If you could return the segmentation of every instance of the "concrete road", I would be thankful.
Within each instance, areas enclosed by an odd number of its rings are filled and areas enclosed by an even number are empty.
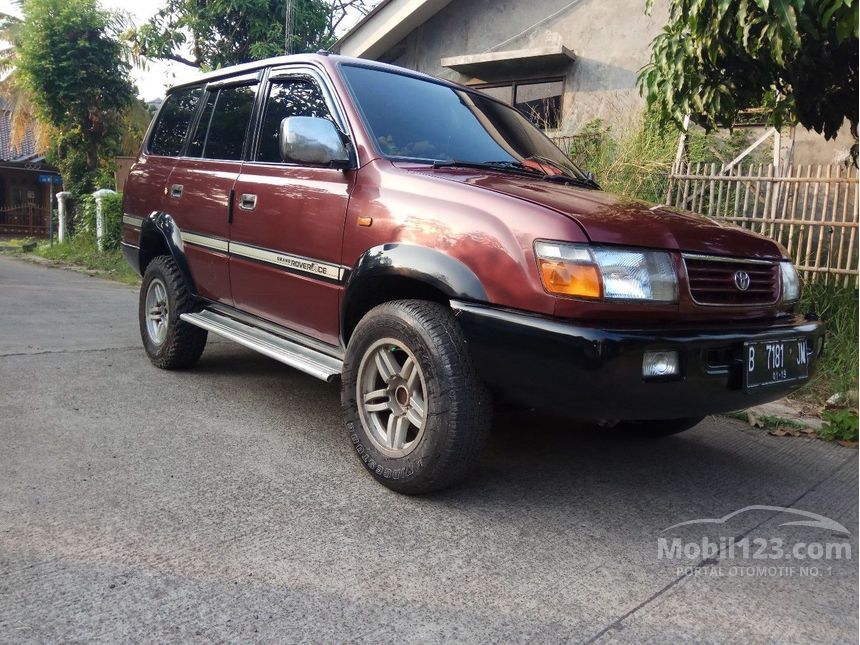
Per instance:
[[[0,259],[0,642],[122,641],[497,642],[857,641],[858,632],[858,452],[814,440],[778,438],[727,419],[712,418],[679,437],[647,441],[531,415],[500,417],[475,475],[458,489],[420,499],[391,494],[363,472],[343,435],[337,389],[226,342],[211,342],[197,368],[176,374],[153,369],[139,345],[136,290],[79,274]],[[831,522],[772,508],[750,508],[722,522],[666,528],[693,519],[716,518],[753,505],[807,511]],[[747,545],[714,557],[702,540]]]

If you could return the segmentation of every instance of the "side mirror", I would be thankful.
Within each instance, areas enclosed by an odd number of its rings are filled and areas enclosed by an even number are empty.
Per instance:
[[[282,160],[286,162],[324,165],[335,164],[342,165],[350,162],[350,156],[336,127],[332,122],[326,119],[314,117],[289,117],[282,120],[279,129],[279,149]]]

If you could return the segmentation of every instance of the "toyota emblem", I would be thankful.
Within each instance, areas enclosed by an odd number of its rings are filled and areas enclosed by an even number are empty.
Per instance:
[[[745,291],[750,287],[751,279],[748,273],[744,271],[737,271],[734,275],[734,282],[737,289],[741,291]]]

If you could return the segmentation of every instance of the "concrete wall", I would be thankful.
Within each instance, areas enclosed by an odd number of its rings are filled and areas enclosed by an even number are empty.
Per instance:
[[[814,132],[800,127],[796,129],[793,157],[793,164],[827,164],[842,163],[850,157],[850,149],[854,141],[850,130],[850,126],[846,121],[835,139],[827,141],[820,135]]]
[[[650,42],[667,20],[667,1],[658,0],[651,16],[644,15],[644,0],[454,0],[450,4],[382,56],[381,60],[463,83],[476,81],[439,65],[443,57],[562,44],[576,54],[576,61],[563,70],[565,85],[562,126],[557,134],[571,134],[593,118],[601,118],[611,125],[624,126],[637,116],[645,104],[636,87],[637,72],[648,59]]]

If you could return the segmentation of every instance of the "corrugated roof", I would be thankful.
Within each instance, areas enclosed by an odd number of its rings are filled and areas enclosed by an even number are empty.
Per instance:
[[[22,162],[27,161],[36,156],[36,152],[35,137],[31,129],[28,128],[23,141],[16,147],[11,147],[11,126],[12,112],[7,101],[0,96],[0,161],[5,162]]]

